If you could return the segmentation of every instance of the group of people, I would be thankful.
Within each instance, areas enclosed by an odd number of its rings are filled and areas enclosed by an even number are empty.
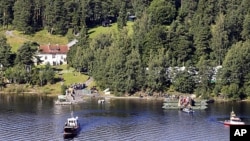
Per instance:
[[[180,96],[179,99],[178,106],[182,108],[188,107],[191,108],[191,106],[194,106],[194,102],[192,98],[189,96],[184,97],[186,96]]]
[[[87,86],[83,83],[75,83],[71,85],[70,88],[72,88],[76,90],[80,90],[85,88]]]

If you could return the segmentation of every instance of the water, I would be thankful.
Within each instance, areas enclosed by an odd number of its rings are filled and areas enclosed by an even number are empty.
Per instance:
[[[67,105],[54,105],[54,99],[49,97],[43,97],[16,95],[12,96],[8,95],[0,95],[0,140],[7,141],[59,141],[63,140],[63,126],[67,118],[71,115],[71,111],[74,111],[74,115],[79,117],[82,128],[79,135],[71,140],[78,141],[95,141],[97,140],[106,141],[187,141],[191,140],[198,141],[213,141],[218,140],[225,141],[229,141],[229,128],[219,122],[228,118],[233,106],[235,112],[245,121],[248,123],[250,122],[250,110],[246,110],[250,108],[250,103],[244,102],[238,102],[218,103],[210,104],[208,109],[200,111],[198,110],[192,115],[175,110],[163,110],[161,107],[163,102],[157,101],[151,101],[140,99],[116,99],[102,105],[98,104],[96,99],[89,100],[81,104],[71,106]]]

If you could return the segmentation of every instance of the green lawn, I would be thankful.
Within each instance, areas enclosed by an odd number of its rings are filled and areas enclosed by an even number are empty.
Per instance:
[[[46,30],[42,30],[31,35],[26,35],[18,31],[14,30],[13,30],[10,35],[6,35],[7,41],[10,45],[12,47],[12,51],[15,52],[16,52],[21,45],[25,42],[28,41],[32,41],[37,42],[37,43],[42,45],[51,43],[52,44],[66,44],[68,43],[68,39],[67,36],[56,35],[52,35],[47,32]],[[106,27],[100,26],[93,28],[89,30],[89,36],[90,38],[94,38],[98,35],[102,33],[109,33],[116,32],[118,31],[117,27],[117,23],[113,23],[110,27]],[[133,32],[132,25],[133,27],[134,22],[128,21],[127,24],[126,28],[128,29],[128,33],[130,36]],[[1,34],[5,34],[6,30],[1,30]]]
[[[68,40],[66,36],[54,35],[49,34],[46,30],[43,30],[36,33],[32,35],[28,35],[22,34],[22,33],[15,30],[13,30],[11,35],[6,35],[7,41],[10,45],[12,47],[12,51],[15,52],[16,52],[21,45],[25,42],[28,41],[32,41],[37,42],[37,43],[42,45],[45,44],[50,44],[48,43],[55,44],[67,44],[68,42]]]
[[[69,85],[75,83],[84,83],[86,80],[87,82],[88,76],[80,73],[76,71],[72,68],[68,68],[67,65],[61,65],[59,66],[55,66],[54,68],[62,70],[55,76],[58,77],[63,77],[64,81],[64,83],[65,85]]]
[[[118,23],[113,23],[110,27],[106,27],[100,26],[90,29],[89,32],[90,36],[88,37],[93,38],[94,38],[98,35],[104,33],[109,33],[116,32],[118,31],[117,24]],[[126,28],[128,29],[128,33],[130,36],[133,32],[132,25],[133,27],[134,22],[128,21],[127,24]]]

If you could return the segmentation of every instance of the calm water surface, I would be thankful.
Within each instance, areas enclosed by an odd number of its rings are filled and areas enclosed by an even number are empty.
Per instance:
[[[0,95],[0,140],[7,141],[39,141],[59,141],[63,140],[63,126],[67,118],[71,116],[71,111],[74,111],[74,115],[79,117],[82,129],[79,135],[71,140],[78,141],[95,141],[99,140],[104,141],[185,141],[195,140],[200,141],[214,141],[218,140],[223,141],[229,141],[229,128],[218,122],[229,118],[229,114],[233,107],[235,112],[246,122],[250,124],[250,103],[244,102],[238,103],[240,102],[217,103],[210,104],[208,109],[200,111],[198,110],[192,115],[175,110],[163,110],[161,107],[163,102],[157,101],[152,101],[141,99],[116,99],[102,105],[98,104],[96,99],[89,100],[80,104],[71,106],[67,105],[54,105],[54,99],[49,97],[26,96],[20,95]]]

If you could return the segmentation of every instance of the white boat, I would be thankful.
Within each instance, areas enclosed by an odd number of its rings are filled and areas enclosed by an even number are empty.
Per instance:
[[[194,113],[194,110],[191,108],[183,108],[182,111],[188,113]]]
[[[98,104],[104,104],[105,102],[105,100],[103,99],[99,99],[98,102]]]
[[[242,120],[238,117],[236,115],[232,109],[232,111],[230,115],[230,120],[226,120],[223,122],[225,126],[226,125],[245,125],[245,122],[241,121]]]
[[[65,138],[72,137],[76,136],[78,134],[80,130],[80,123],[79,123],[77,115],[76,117],[71,116],[73,117],[70,118],[69,117],[65,123],[64,130],[64,136]]]

